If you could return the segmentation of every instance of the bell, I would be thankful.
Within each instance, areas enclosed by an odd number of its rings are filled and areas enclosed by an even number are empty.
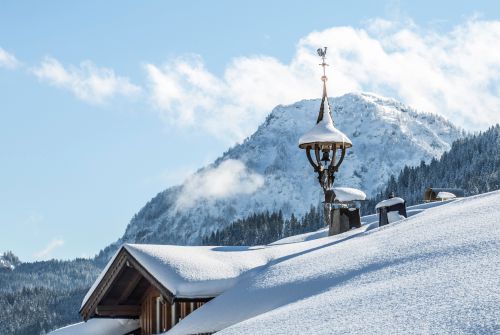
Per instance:
[[[323,154],[321,160],[321,161],[328,162],[330,161],[329,154],[329,150],[323,150]]]

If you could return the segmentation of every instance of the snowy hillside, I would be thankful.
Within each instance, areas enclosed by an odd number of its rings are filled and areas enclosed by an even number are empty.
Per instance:
[[[115,245],[125,242],[135,242],[189,244],[199,243],[201,237],[236,220],[257,212],[282,210],[285,217],[294,214],[300,217],[313,205],[317,205],[322,199],[319,186],[303,151],[299,149],[297,143],[300,136],[314,125],[318,112],[320,99],[301,101],[289,106],[279,106],[275,108],[256,132],[243,143],[230,149],[212,164],[194,174],[181,185],[170,188],[156,196],[132,219],[123,237]],[[428,160],[448,150],[452,141],[463,134],[449,122],[438,116],[419,113],[394,100],[367,94],[348,94],[331,100],[335,124],[353,141],[353,148],[349,150],[336,181],[336,185],[355,187],[364,190],[368,195],[372,194],[386,181],[390,174],[398,173],[405,164],[419,164],[421,160]]]
[[[222,330],[216,334],[387,334],[495,334],[500,330],[500,296],[498,275],[500,259],[500,190],[447,203],[441,206],[428,209],[407,219],[377,229],[353,230],[345,234],[280,245],[296,252],[274,260],[243,275],[235,286],[191,314],[166,334],[173,335],[201,333]]]

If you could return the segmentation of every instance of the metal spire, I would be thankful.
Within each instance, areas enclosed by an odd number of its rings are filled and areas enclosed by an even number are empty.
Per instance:
[[[322,63],[318,65],[323,66],[323,77],[322,75],[321,79],[323,82],[323,94],[318,117],[317,122],[318,124],[323,118],[324,112],[324,108],[325,100],[329,107],[329,104],[327,94],[326,86],[326,82],[328,79],[326,75],[326,66],[330,66],[325,61],[326,57],[327,47],[322,48],[324,49],[319,48],[317,51],[318,55],[322,58]]]

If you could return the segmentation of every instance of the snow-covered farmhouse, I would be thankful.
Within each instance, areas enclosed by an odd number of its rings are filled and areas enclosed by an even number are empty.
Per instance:
[[[110,261],[100,276],[84,298],[81,308],[80,313],[85,321],[94,318],[111,318],[138,319],[137,330],[131,334],[154,334],[167,331],[192,312],[214,297],[220,294],[232,282],[242,269],[248,269],[255,264],[245,264],[241,261],[232,263],[225,253],[209,252],[209,247],[187,247],[163,245],[127,245],[123,246]]]

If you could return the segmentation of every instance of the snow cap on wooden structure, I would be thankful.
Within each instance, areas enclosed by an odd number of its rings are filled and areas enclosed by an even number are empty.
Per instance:
[[[376,205],[375,209],[378,209],[384,207],[388,207],[392,206],[396,204],[405,203],[405,200],[399,197],[392,197],[394,198],[387,199],[380,202]]]
[[[335,194],[335,201],[344,202],[357,201],[361,201],[366,199],[366,194],[362,191],[358,189],[346,187],[333,187],[333,190]]]
[[[439,191],[436,197],[438,199],[445,200],[452,199],[456,198],[456,195],[454,193],[443,191]]]
[[[453,188],[441,188],[429,187],[425,190],[424,195],[424,201],[428,202],[430,201],[434,201],[451,200],[460,197],[464,197],[465,193],[463,189]],[[440,194],[445,198],[439,197],[438,197],[438,194]],[[454,197],[450,196],[453,195]]]

